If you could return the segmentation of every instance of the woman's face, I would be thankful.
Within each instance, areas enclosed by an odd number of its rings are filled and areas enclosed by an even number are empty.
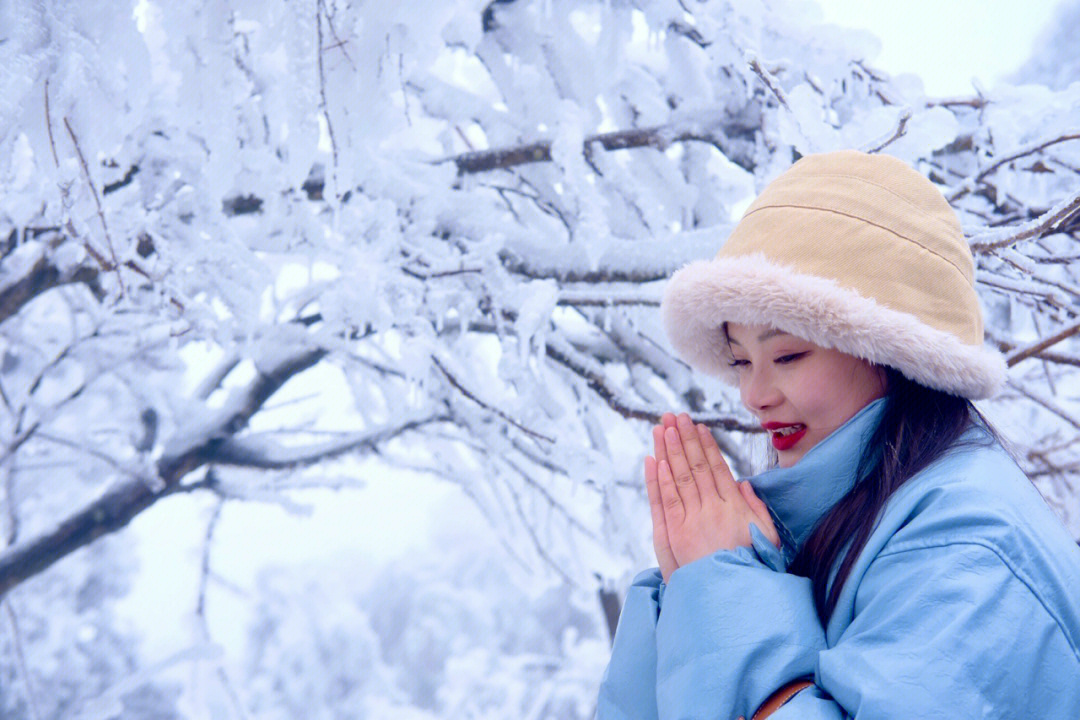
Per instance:
[[[811,448],[835,430],[871,401],[885,394],[885,372],[866,361],[833,349],[828,349],[767,326],[726,323],[726,331],[739,381],[741,401],[761,422],[778,454],[780,467],[791,467]]]

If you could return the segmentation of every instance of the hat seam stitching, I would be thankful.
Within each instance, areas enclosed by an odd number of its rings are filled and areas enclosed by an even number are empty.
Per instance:
[[[801,176],[802,177],[821,178],[830,177],[845,178],[871,185],[887,192],[891,195],[900,200],[923,217],[936,223],[948,226],[942,219],[935,218],[933,214],[927,212],[922,208],[914,203],[908,198],[898,193],[889,187],[868,179],[854,175],[837,173],[814,173]],[[947,203],[942,195],[941,199]]]
[[[814,206],[785,203],[786,204],[772,204],[756,208],[746,213],[743,219],[761,211],[772,208],[794,208],[819,211],[831,213],[863,222],[888,232],[943,260],[955,269],[967,283],[966,273],[953,262],[944,256],[914,239],[897,232],[890,228],[871,221],[863,217],[846,213],[833,209]]]

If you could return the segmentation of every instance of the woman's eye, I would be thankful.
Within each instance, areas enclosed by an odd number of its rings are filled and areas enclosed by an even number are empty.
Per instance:
[[[749,364],[748,360],[738,359],[734,359],[728,363],[732,367],[739,367],[744,366]]]
[[[783,364],[791,363],[807,354],[804,352],[799,353],[789,354],[777,358],[775,362]]]

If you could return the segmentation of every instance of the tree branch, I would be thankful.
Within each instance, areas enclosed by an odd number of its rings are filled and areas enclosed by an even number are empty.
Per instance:
[[[613,409],[624,417],[649,421],[654,424],[659,424],[663,411],[652,408],[629,403],[613,388],[598,366],[590,359],[581,355],[563,340],[552,338],[547,343],[546,354],[553,360],[567,368],[586,381],[590,389],[597,393]],[[764,430],[758,425],[747,425],[732,418],[701,413],[691,413],[694,422],[728,431],[748,433],[760,433]]]
[[[697,141],[712,145],[741,166],[745,163],[737,161],[734,153],[725,152],[723,138],[706,132],[690,130],[678,131],[668,126],[657,126],[648,128],[633,129],[590,135],[584,139],[582,151],[597,144],[607,151],[646,147],[663,150],[673,143]],[[465,153],[449,158],[456,164],[459,175],[473,174],[498,169],[504,169],[527,164],[552,161],[552,141],[545,140],[515,147]]]
[[[901,137],[906,134],[906,127],[912,116],[911,109],[906,109],[901,112],[897,126],[892,135],[885,139],[876,141],[868,147],[863,150],[867,153],[877,153]]]
[[[214,459],[215,450],[227,439],[244,428],[269,397],[293,376],[311,367],[325,356],[326,350],[305,349],[264,365],[269,368],[261,372],[249,386],[235,394],[215,416],[209,419],[197,418],[197,431],[180,431],[170,442],[157,465],[157,477],[152,479],[131,479],[118,483],[98,498],[60,522],[55,528],[31,540],[6,549],[0,556],[0,597],[23,581],[45,570],[64,557],[100,537],[125,527],[133,518],[162,498],[183,489],[180,482],[189,472]]]
[[[1028,386],[1012,378],[1007,378],[1006,383],[1036,403],[1067,422],[1075,428],[1080,430],[1080,418],[1067,411],[1050,398],[1046,397],[1042,392]]]
[[[103,262],[103,268],[107,270],[117,270],[119,280],[119,263],[108,227],[99,194],[90,174],[87,163],[78,139],[71,126],[68,117],[63,117],[63,123],[75,149],[86,181],[89,187],[96,206],[98,216],[103,228],[104,234],[111,258],[111,264]],[[87,241],[87,250],[93,254],[97,254]]]
[[[1046,148],[1056,144],[1072,140],[1080,139],[1080,132],[1073,132],[1061,135],[1051,139],[1041,141],[1025,146],[1006,154],[974,175],[961,182],[954,191],[945,195],[950,203],[955,201],[972,191],[976,185],[1001,167],[1015,160],[1041,151]]]
[[[755,57],[750,57],[748,62],[749,66],[754,73],[773,94],[784,108],[790,111],[791,109],[785,94],[774,76],[762,66],[759,60]]]
[[[56,287],[68,284],[84,283],[99,300],[105,294],[98,281],[100,272],[95,268],[85,265],[80,265],[67,272],[63,272],[43,254],[20,279],[9,283],[0,288],[0,324],[19,312],[19,310],[35,298]]]
[[[1018,227],[1000,228],[975,235],[970,240],[969,244],[973,253],[986,253],[1025,240],[1053,234],[1073,219],[1080,216],[1080,192],[1079,190],[1035,219]]]
[[[233,438],[222,443],[215,449],[212,460],[213,464],[269,470],[296,469],[335,458],[364,447],[371,449],[398,435],[431,423],[453,421],[450,415],[433,415],[427,417],[411,419],[323,443],[298,447],[283,446],[277,443],[269,443],[251,438]]]
[[[433,363],[455,389],[467,398],[485,409],[490,411],[523,432],[534,438],[553,444],[555,439],[532,430],[519,423],[504,412],[477,397],[474,393],[465,388],[455,376],[448,371],[435,355],[431,357]]]
[[[1038,355],[1045,350],[1054,345],[1080,332],[1080,323],[1076,323],[1047,338],[1041,340],[1029,346],[1013,352],[1006,357],[1006,363],[1008,367],[1012,367],[1025,359]]]

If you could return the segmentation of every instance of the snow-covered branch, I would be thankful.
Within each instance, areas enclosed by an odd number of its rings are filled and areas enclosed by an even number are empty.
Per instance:
[[[63,269],[50,259],[49,244],[46,240],[34,240],[20,246],[15,252],[7,256],[0,267],[0,323],[6,321],[31,301],[52,289],[60,286],[79,283],[85,284],[96,297],[104,295],[98,280],[99,269],[86,264],[79,264],[69,269]]]
[[[744,156],[733,148],[729,136],[745,132],[737,116],[733,116],[730,128],[719,124],[693,130],[681,128],[677,125],[623,130],[589,135],[584,140],[581,151],[597,146],[606,151],[640,148],[651,148],[663,150],[675,143],[700,142],[714,146],[733,161],[744,165],[747,161]],[[542,140],[537,142],[510,147],[464,153],[439,162],[453,161],[461,175],[473,174],[500,169],[507,169],[527,164],[550,162],[552,158],[552,140]],[[752,165],[745,169],[753,170]]]
[[[1059,202],[1037,218],[1019,226],[1005,226],[974,235],[969,241],[973,253],[985,253],[1029,239],[1043,237],[1061,231],[1068,224],[1080,217],[1080,190]]]
[[[298,446],[285,445],[251,437],[232,438],[215,446],[210,462],[216,465],[233,466],[269,470],[296,469],[327,461],[358,450],[373,450],[379,445],[395,437],[428,424],[452,421],[450,415],[429,415],[396,422],[364,432],[346,434],[341,437],[321,443]]]
[[[50,531],[0,552],[0,598],[16,585],[48,568],[59,560],[103,535],[114,532],[124,527],[136,516],[162,498],[184,489],[180,482],[188,473],[205,464],[214,462],[216,449],[225,441],[244,428],[269,397],[289,379],[317,363],[327,353],[319,347],[262,358],[262,369],[247,387],[234,392],[228,401],[210,419],[194,418],[190,427],[181,429],[170,441],[156,467],[157,475],[152,478],[131,478],[118,482],[96,499],[59,522]]]
[[[972,176],[959,183],[956,188],[945,195],[950,202],[954,202],[970,192],[989,175],[1011,162],[1040,152],[1046,148],[1064,142],[1080,139],[1080,132],[1067,132],[1049,139],[1040,140],[1004,154]]]

